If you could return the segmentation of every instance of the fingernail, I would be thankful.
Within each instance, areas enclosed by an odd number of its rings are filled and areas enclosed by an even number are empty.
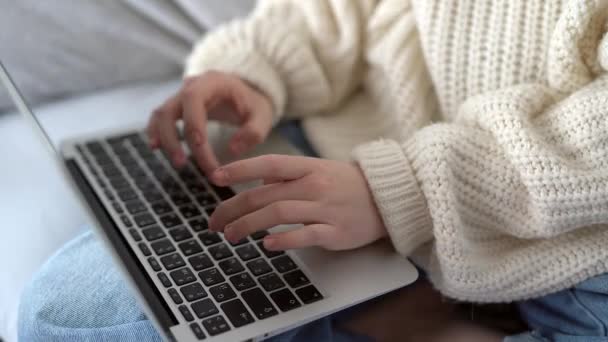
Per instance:
[[[149,144],[150,148],[154,149],[158,147],[158,138],[154,137],[149,137]]]
[[[231,226],[226,226],[224,229],[224,234],[225,238],[229,240],[230,241],[233,234],[233,230]]]
[[[227,174],[225,170],[221,168],[217,168],[213,173],[213,179],[217,182],[225,182],[227,179]]]
[[[275,247],[276,243],[276,239],[272,237],[266,236],[268,237],[264,238],[264,246],[267,250],[271,250]]]
[[[173,158],[174,165],[179,167],[179,166],[183,165],[184,162],[185,164],[185,157],[183,153],[179,152],[177,154],[176,152]]]

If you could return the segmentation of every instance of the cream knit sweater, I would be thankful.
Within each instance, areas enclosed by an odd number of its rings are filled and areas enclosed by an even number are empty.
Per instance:
[[[449,1],[431,0],[261,0],[251,17],[234,22],[203,38],[187,61],[186,75],[194,75],[212,69],[233,73],[256,85],[273,99],[277,119],[301,117],[308,137],[325,158],[348,159],[352,153],[364,171],[395,248],[424,267],[435,286],[447,296],[477,302],[513,301],[539,296],[571,286],[587,278],[608,271],[608,75],[608,46],[606,1],[560,0]]]

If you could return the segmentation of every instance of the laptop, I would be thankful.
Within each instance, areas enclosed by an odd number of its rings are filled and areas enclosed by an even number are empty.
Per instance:
[[[53,154],[61,170],[89,215],[98,236],[104,243],[131,286],[143,310],[166,341],[259,341],[407,285],[416,280],[419,273],[407,259],[397,254],[386,240],[353,251],[331,252],[316,248],[276,252],[264,250],[262,237],[275,231],[292,229],[294,225],[274,227],[270,230],[256,233],[236,243],[229,243],[221,234],[208,231],[207,222],[215,207],[235,194],[236,189],[216,186],[207,180],[191,160],[183,169],[174,169],[162,152],[149,149],[143,129],[128,129],[70,138],[55,146],[14,83],[4,65],[0,61],[0,78],[21,114],[29,121]]]

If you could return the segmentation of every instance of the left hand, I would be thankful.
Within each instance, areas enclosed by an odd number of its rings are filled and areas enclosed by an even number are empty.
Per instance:
[[[216,209],[209,222],[210,229],[214,231],[224,231],[225,237],[232,242],[237,241],[257,231],[267,229],[282,224],[304,224],[304,226],[291,231],[271,234],[265,237],[264,246],[269,250],[280,250],[313,246],[318,246],[331,250],[353,249],[373,242],[388,235],[376,207],[362,171],[355,165],[347,163],[314,158],[276,155],[267,155],[250,159],[238,161],[217,169],[211,176],[213,183],[224,186],[255,180],[264,180],[264,185],[241,193],[224,202]]]

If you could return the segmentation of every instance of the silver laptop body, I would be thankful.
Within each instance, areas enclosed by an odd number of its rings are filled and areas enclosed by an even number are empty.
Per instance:
[[[183,170],[174,170],[160,152],[149,150],[141,127],[72,138],[61,142],[56,148],[12,80],[4,66],[0,62],[0,78],[20,112],[40,134],[44,142],[56,158],[57,164],[87,211],[98,235],[106,244],[116,262],[130,283],[143,309],[166,341],[258,341],[410,284],[419,274],[408,260],[396,254],[388,242],[383,241],[353,251],[331,252],[313,248],[277,253],[265,251],[261,244],[264,233],[254,235],[233,246],[219,234],[207,231],[206,221],[216,205],[234,194],[233,189],[216,187],[206,181],[192,162]],[[278,226],[271,231],[290,229],[290,226]]]

